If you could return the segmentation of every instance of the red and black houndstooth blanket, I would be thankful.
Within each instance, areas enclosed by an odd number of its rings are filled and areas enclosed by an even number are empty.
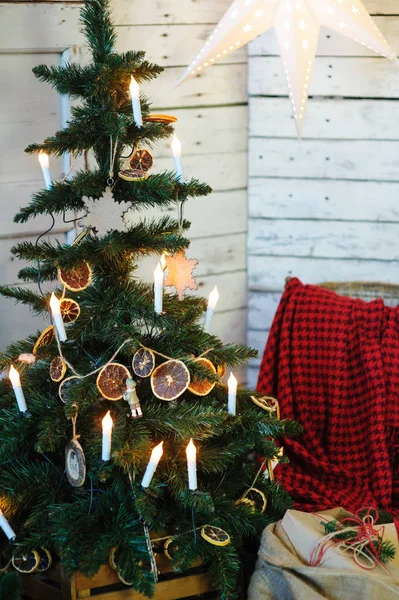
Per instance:
[[[262,361],[257,391],[279,398],[282,418],[298,420],[304,426],[304,434],[298,439],[281,441],[291,464],[277,467],[276,476],[294,499],[297,508],[307,511],[315,511],[338,506],[354,511],[367,506],[390,510],[399,515],[399,350],[399,308],[386,307],[381,299],[369,303],[339,296],[333,292],[316,286],[304,285],[297,279],[292,279],[287,285],[274,320]]]

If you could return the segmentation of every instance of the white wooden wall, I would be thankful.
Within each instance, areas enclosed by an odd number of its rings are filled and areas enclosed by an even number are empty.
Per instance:
[[[161,77],[142,89],[151,97],[157,111],[170,112],[178,117],[177,132],[183,144],[183,161],[186,174],[207,181],[215,191],[210,197],[189,203],[185,216],[192,220],[190,255],[200,260],[196,273],[201,292],[206,296],[217,283],[221,296],[214,322],[214,331],[227,341],[245,342],[246,333],[246,286],[247,128],[246,51],[241,50],[207,73],[192,79],[175,90],[173,86],[214,25],[228,7],[230,0],[146,0],[114,0],[114,19],[118,26],[119,50],[145,49],[149,58],[166,67]],[[24,154],[23,149],[29,142],[39,140],[56,129],[60,123],[59,100],[47,85],[36,82],[31,73],[31,67],[41,62],[58,63],[62,52],[67,47],[80,47],[82,40],[77,27],[79,3],[0,3],[0,20],[3,33],[0,43],[0,78],[2,85],[0,104],[1,151],[0,156],[0,279],[2,283],[15,283],[19,265],[10,258],[9,247],[19,239],[29,239],[47,226],[48,219],[42,218],[23,226],[12,223],[12,218],[18,207],[27,203],[30,193],[42,186],[41,173],[36,160]],[[0,345],[3,349],[8,342],[34,330],[36,326],[28,312],[9,301],[0,301]],[[165,143],[156,151],[156,169],[173,168],[169,144]],[[61,165],[51,164],[54,175],[61,176]],[[147,265],[147,276],[152,274],[153,262]]]
[[[321,35],[310,90],[310,99],[305,120],[302,142],[296,140],[285,78],[273,32],[266,33],[253,42],[249,50],[249,199],[248,264],[249,291],[248,314],[249,327],[248,342],[262,353],[270,325],[288,275],[297,276],[305,282],[359,280],[399,282],[399,67],[337,34],[324,30]],[[364,4],[399,56],[399,0],[364,0]],[[255,386],[260,360],[252,362],[248,381]]]

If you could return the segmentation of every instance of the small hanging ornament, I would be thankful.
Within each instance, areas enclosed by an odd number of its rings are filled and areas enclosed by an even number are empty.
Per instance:
[[[77,320],[80,314],[80,307],[78,303],[74,300],[69,298],[64,298],[60,300],[60,308],[61,314],[64,324],[69,324]]]
[[[142,417],[142,412],[139,399],[137,395],[136,388],[137,384],[132,378],[128,377],[126,380],[126,390],[123,397],[126,402],[128,403],[131,410],[131,414],[132,418]]]
[[[72,418],[73,432],[73,437],[67,445],[65,451],[65,461],[66,475],[69,482],[73,487],[80,487],[84,484],[86,476],[86,463],[83,449],[78,441],[79,435],[76,434],[76,430],[77,410],[75,414]]]
[[[188,369],[182,361],[173,359],[165,362],[158,366],[151,374],[151,387],[155,396],[161,400],[170,401],[177,399],[188,387],[190,383],[190,374]]]
[[[141,347],[134,355],[132,361],[132,367],[135,374],[139,377],[144,378],[149,377],[154,369],[155,365],[155,354],[151,349]]]
[[[279,463],[279,457],[283,456],[284,452],[284,448],[282,447],[281,446],[278,452],[274,458],[270,459],[267,460],[267,468],[264,474],[265,479],[270,479],[268,480],[273,481],[275,478],[274,474],[274,470]]]
[[[58,279],[61,284],[69,290],[75,292],[79,292],[85,290],[90,284],[92,280],[92,270],[90,266],[86,261],[82,261],[73,267],[69,269],[58,268]]]
[[[145,179],[148,177],[148,172],[153,166],[154,162],[152,154],[147,149],[136,149],[130,157],[126,160],[122,170],[119,173],[119,177],[127,181],[137,181]]]
[[[165,259],[168,271],[165,280],[165,286],[171,287],[175,287],[180,301],[184,299],[184,293],[185,289],[196,290],[198,289],[198,285],[192,275],[192,273],[199,262],[195,259],[187,259],[183,250],[172,256],[166,256]]]
[[[280,420],[280,414],[279,403],[275,398],[266,396],[250,396],[251,401],[258,406],[264,410],[270,413],[275,413],[278,420]]]
[[[61,356],[57,356],[51,361],[49,370],[50,372],[50,377],[53,382],[60,382],[63,378],[66,372],[67,367],[64,361]]]
[[[127,211],[132,208],[131,202],[122,202],[120,203],[115,201],[111,187],[108,185],[102,195],[98,198],[88,197],[84,197],[86,215],[79,220],[79,224],[83,227],[88,228],[96,234],[104,234],[112,230],[126,230],[126,225],[124,221],[124,216]]]

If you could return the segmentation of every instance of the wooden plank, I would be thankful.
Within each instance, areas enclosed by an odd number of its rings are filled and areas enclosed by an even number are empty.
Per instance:
[[[399,141],[379,141],[367,140],[363,141],[319,140],[295,140],[281,139],[251,138],[249,146],[249,162],[250,176],[261,177],[267,176],[293,178],[310,178],[335,179],[399,181]]]
[[[399,248],[398,244],[399,224],[395,224],[360,222],[348,222],[344,224],[338,221],[321,221],[299,220],[295,221],[260,219],[249,219],[249,254],[285,256],[305,256],[329,258],[340,258],[344,259],[353,258],[389,260],[399,260]]]
[[[397,117],[397,101],[384,100],[328,98],[310,98],[307,106],[305,138],[344,139],[372,139],[399,140],[399,121]],[[249,135],[257,137],[296,137],[290,108],[284,99],[268,97],[251,97],[249,101],[250,125]]]
[[[249,389],[256,389],[258,377],[259,369],[258,367],[248,367],[246,377],[247,375],[247,384]]]
[[[323,27],[322,26],[320,33],[317,49],[317,56],[375,56],[374,52],[345,36]],[[248,46],[248,56],[280,55],[280,50],[276,38],[274,30],[269,30],[251,42]],[[376,16],[373,20],[388,42],[395,53],[399,54],[399,17],[391,16]]]
[[[251,360],[248,366],[250,367],[255,367],[259,366],[262,358],[268,334],[269,328],[262,330],[248,330],[247,339],[248,345],[258,351],[258,357]],[[271,322],[267,325],[270,327]]]
[[[378,57],[373,58],[329,57],[320,57],[316,59],[309,90],[309,96],[347,96],[355,98],[399,98],[399,79],[397,75],[397,67],[392,61]],[[248,64],[249,73],[248,84],[249,95],[287,95],[287,84],[282,62],[280,57],[252,57]],[[306,123],[304,133],[306,136]]]
[[[172,114],[178,118],[175,128],[182,145],[183,156],[220,152],[247,151],[247,136],[248,132],[247,119],[247,106],[241,105],[239,106],[214,106],[202,108],[178,109],[173,109]],[[161,140],[154,150],[154,157],[171,157],[170,139],[166,140]]]
[[[228,311],[221,313],[215,313],[215,314],[212,324],[212,333],[221,339],[224,343],[241,344],[246,344],[246,307],[238,310]]]
[[[356,181],[270,178],[249,178],[249,216],[253,218],[319,219],[317,220],[370,221],[399,222],[398,193],[398,183],[392,183]]]
[[[205,25],[189,24],[183,25],[157,24],[143,27],[142,25],[117,26],[118,44],[118,51],[126,51],[135,48],[144,50],[148,59],[165,67],[174,66],[186,67],[203,46],[213,29],[213,25]],[[243,47],[230,54],[220,62],[221,64],[240,63],[245,63],[247,59],[247,47]]]
[[[270,325],[274,317],[281,298],[281,292],[270,292],[250,291],[248,295],[248,330],[258,330],[263,331],[270,328]]]
[[[283,291],[286,276],[295,276],[299,278],[305,283],[319,283],[325,281],[381,281],[389,283],[399,283],[399,261],[380,261],[372,258],[364,260],[358,259],[340,259],[305,257],[282,257],[250,256],[248,270],[248,284],[251,291],[261,290],[266,291]]]
[[[158,110],[169,109],[176,107],[200,107],[223,104],[238,104],[247,102],[247,70],[245,64],[232,64],[226,65],[218,64],[207,71],[189,79],[179,86],[175,87],[178,80],[186,68],[180,67],[167,68],[156,80],[145,85],[144,91],[152,98],[153,108]]]
[[[220,296],[215,314],[221,312],[244,308],[247,302],[246,293],[246,270],[242,271],[236,271],[229,273],[225,273],[217,275],[213,275],[197,278],[198,287],[198,291],[193,292],[196,296],[200,295],[207,298],[216,284],[218,288]]]

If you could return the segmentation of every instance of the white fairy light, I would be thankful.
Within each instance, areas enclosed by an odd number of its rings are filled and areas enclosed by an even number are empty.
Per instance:
[[[285,66],[287,82],[293,82],[290,96],[299,136],[301,132],[303,114],[303,97],[306,103],[309,87],[309,83],[314,61],[307,59],[315,57],[318,39],[321,26],[340,33],[354,40],[377,53],[390,59],[394,59],[395,55],[360,0],[233,0],[232,4],[210,36],[207,43],[184,74],[180,81],[210,66],[237,48],[242,46],[269,29],[274,28]]]

